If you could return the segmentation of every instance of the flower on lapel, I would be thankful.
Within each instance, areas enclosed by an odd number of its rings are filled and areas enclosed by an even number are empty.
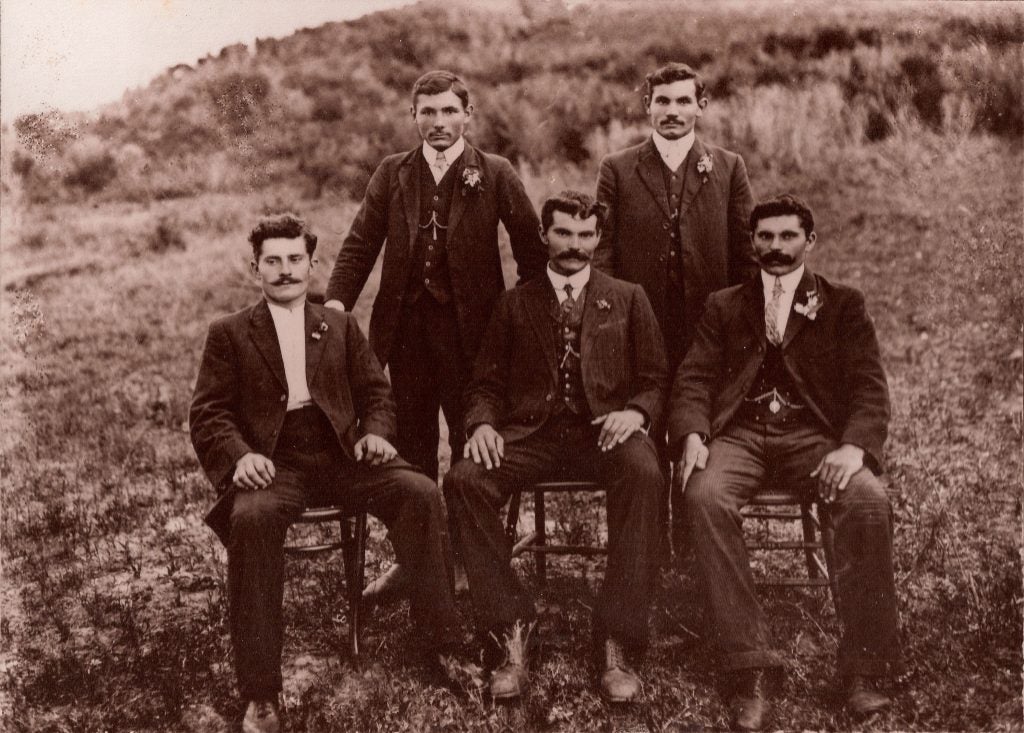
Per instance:
[[[467,192],[476,192],[484,190],[483,186],[481,169],[474,165],[468,165],[463,168],[461,181],[462,183],[462,193],[464,197]]]
[[[713,162],[710,154],[705,153],[698,159],[697,168],[698,173],[702,174],[703,178],[702,182],[707,182],[709,173],[713,170]]]
[[[816,291],[812,290],[807,292],[807,304],[796,302],[793,306],[794,311],[804,316],[809,320],[815,320],[817,312],[822,306],[822,302]]]
[[[606,299],[602,298],[596,301],[596,305],[599,310],[604,311],[610,311],[611,305]]]
[[[318,341],[321,337],[322,333],[326,333],[329,328],[325,321],[321,321],[318,328],[311,333],[311,338]]]

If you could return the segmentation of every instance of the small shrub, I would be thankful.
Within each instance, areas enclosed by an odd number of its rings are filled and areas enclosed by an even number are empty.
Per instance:
[[[159,218],[156,226],[147,239],[148,250],[155,253],[163,253],[173,249],[184,250],[186,246],[181,226],[177,219],[171,215],[164,215]]]

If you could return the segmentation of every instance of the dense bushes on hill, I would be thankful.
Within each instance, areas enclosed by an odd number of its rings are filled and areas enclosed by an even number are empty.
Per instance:
[[[884,140],[910,117],[938,130],[1024,135],[1024,107],[1019,76],[1024,19],[1013,5],[918,5],[797,8],[793,13],[777,14],[771,5],[706,7],[685,3],[639,5],[616,2],[565,9],[525,0],[513,11],[478,10],[468,4],[431,2],[302,31],[282,40],[259,40],[252,51],[238,44],[191,66],[178,65],[87,123],[30,115],[15,122],[19,150],[8,158],[3,174],[19,182],[29,201],[98,197],[131,200],[185,196],[204,191],[243,191],[274,184],[294,185],[317,197],[327,189],[359,197],[374,167],[385,154],[416,142],[407,114],[409,86],[423,70],[438,67],[455,69],[469,81],[477,109],[471,134],[479,144],[524,164],[541,165],[554,161],[592,167],[606,137],[644,122],[639,90],[645,73],[668,60],[685,60],[701,68],[716,104],[733,117],[706,125],[709,136],[751,155],[745,144],[752,141],[770,163],[771,151],[787,149],[793,137],[814,137],[838,149]],[[805,150],[786,165],[805,166],[836,151]],[[810,121],[795,114],[803,106],[815,111]],[[753,118],[767,116],[776,122],[766,125]],[[824,125],[820,130],[797,130],[816,123]]]

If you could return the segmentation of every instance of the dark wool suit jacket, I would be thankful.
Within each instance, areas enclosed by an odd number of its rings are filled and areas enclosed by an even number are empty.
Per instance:
[[[448,175],[458,176],[447,223],[447,248],[448,264],[464,355],[473,360],[497,296],[504,291],[497,230],[500,221],[507,229],[521,282],[542,273],[547,261],[547,250],[539,235],[539,221],[528,195],[508,160],[482,151],[468,144]],[[387,362],[399,319],[420,223],[419,187],[415,164],[423,149],[419,145],[413,150],[386,157],[372,176],[360,208],[339,253],[327,286],[326,299],[338,299],[351,311],[386,240],[380,286],[372,311],[369,333],[371,346],[383,365]],[[478,188],[472,191],[464,185],[463,172],[469,166],[478,168],[482,179]]]
[[[865,464],[880,473],[890,411],[888,388],[873,324],[867,313],[863,293],[850,287],[834,284],[806,268],[794,298],[782,345],[783,361],[804,401],[838,443],[850,443],[865,449]],[[748,394],[764,358],[766,347],[763,286],[760,278],[711,294],[694,342],[676,375],[670,402],[669,441],[677,452],[688,433],[701,433],[713,439],[723,431]],[[794,310],[797,304],[806,304],[812,291],[820,303],[813,319]]]
[[[543,276],[503,294],[497,304],[475,364],[474,374],[465,396],[467,433],[480,423],[492,424],[509,443],[526,437],[545,423],[560,397],[558,374],[559,342],[553,325],[557,323],[558,301],[548,278]],[[661,417],[668,386],[666,362],[657,323],[647,299],[641,288],[593,270],[586,291],[580,338],[582,379],[586,399],[593,417],[628,407],[638,408],[655,424]]]
[[[233,492],[229,490],[237,459],[252,451],[272,458],[285,417],[288,391],[283,361],[273,320],[267,303],[262,299],[258,304],[215,321],[209,328],[190,410],[190,432],[194,448],[207,477],[222,495],[206,518],[211,527],[225,540]],[[387,380],[353,316],[307,302],[305,306],[306,378],[313,402],[324,412],[335,431],[341,448],[351,457],[354,444],[362,434],[372,433],[393,441],[396,431],[395,410]]]
[[[751,278],[757,271],[750,242],[748,217],[752,206],[752,196],[744,162],[738,154],[704,143],[697,137],[686,160],[685,186],[680,203],[679,231],[681,240],[684,299],[683,330],[685,342],[678,353],[686,353],[709,293]],[[663,172],[664,165],[651,137],[640,144],[608,155],[601,161],[596,196],[610,207],[594,260],[594,266],[616,277],[643,285],[664,333],[673,332],[665,325],[673,316],[668,309],[668,265],[671,247],[671,209]],[[697,171],[698,162],[704,155],[710,156],[712,170],[705,174]]]

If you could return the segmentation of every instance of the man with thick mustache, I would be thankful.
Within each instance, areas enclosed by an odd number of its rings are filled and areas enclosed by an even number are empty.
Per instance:
[[[299,218],[287,214],[263,219],[251,232],[252,272],[265,296],[255,305],[215,321],[209,328],[189,416],[192,441],[203,469],[221,495],[206,520],[227,547],[229,623],[239,690],[248,703],[242,727],[243,733],[274,733],[280,729],[277,700],[281,687],[283,548],[287,527],[309,505],[343,505],[355,512],[370,511],[390,528],[397,557],[414,571],[410,610],[426,652],[448,651],[459,641],[444,509],[437,485],[396,455],[394,447],[395,417],[388,382],[353,317],[306,301],[317,238]]]
[[[650,300],[664,338],[670,374],[674,373],[687,351],[709,293],[748,279],[756,272],[745,224],[753,200],[743,159],[737,154],[704,142],[695,135],[695,125],[709,104],[704,82],[693,68],[681,63],[669,63],[646,76],[642,102],[653,127],[651,137],[639,144],[611,154],[601,160],[596,197],[608,206],[608,217],[594,259],[595,267],[614,276],[641,285]],[[671,503],[673,545],[679,550],[683,543],[680,498],[674,494]]]
[[[541,479],[567,476],[599,478],[607,493],[609,552],[607,570],[594,615],[602,695],[611,702],[632,702],[640,693],[640,680],[627,663],[627,654],[641,652],[648,640],[648,614],[656,562],[658,502],[664,480],[656,449],[646,432],[661,416],[667,375],[657,323],[642,288],[591,270],[590,263],[600,230],[604,207],[585,194],[567,191],[544,201],[541,219],[549,254],[547,276],[518,287],[500,297],[478,356],[466,398],[466,456],[446,477],[444,491],[453,526],[462,545],[478,627],[494,666],[489,687],[495,700],[520,697],[527,685],[530,644],[520,638],[536,619],[533,603],[509,566],[511,548],[498,513],[513,491]],[[505,640],[504,651],[490,641]]]
[[[838,614],[844,626],[838,662],[849,712],[861,718],[888,707],[890,700],[874,689],[874,679],[901,667],[892,556],[892,515],[889,501],[875,474],[880,472],[890,410],[887,386],[874,329],[861,292],[810,272],[803,261],[816,242],[812,212],[800,199],[785,195],[759,202],[750,215],[751,240],[761,266],[760,278],[711,294],[692,347],[676,374],[669,410],[669,437],[691,530],[694,549],[724,668],[735,676],[730,708],[736,730],[762,730],[768,719],[766,673],[785,664],[770,644],[768,627],[757,600],[742,531],[740,510],[760,488],[773,483],[818,499],[832,516],[835,533]]]

